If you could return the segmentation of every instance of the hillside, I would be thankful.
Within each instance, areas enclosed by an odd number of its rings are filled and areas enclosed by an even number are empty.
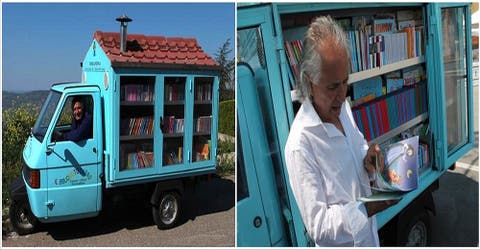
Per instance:
[[[15,92],[2,91],[2,106],[3,110],[5,110],[11,108],[15,108],[21,105],[21,104],[28,103],[41,107],[45,100],[48,95],[49,91],[47,90],[41,90],[39,91],[34,91],[22,93],[13,93]]]

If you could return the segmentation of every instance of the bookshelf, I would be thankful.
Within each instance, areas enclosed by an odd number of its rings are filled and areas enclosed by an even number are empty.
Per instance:
[[[425,63],[424,55],[419,57],[417,57],[404,60],[390,64],[380,67],[378,67],[371,69],[354,73],[349,74],[349,78],[348,82],[349,84],[374,77],[377,76],[386,74],[390,72],[417,65],[424,63]]]
[[[120,171],[126,171],[136,169],[144,169],[154,167],[154,157],[153,153],[154,141],[154,127],[155,77],[147,76],[120,76],[120,133],[119,137],[120,157]]]
[[[284,51],[289,71],[290,81],[298,82],[298,77],[303,47],[302,42],[309,23],[317,16],[330,15],[343,27],[350,42],[351,51],[350,72],[348,81],[349,87],[347,98],[350,102],[354,118],[359,128],[369,143],[384,144],[400,136],[414,136],[409,132],[412,127],[425,125],[429,124],[428,103],[428,79],[426,79],[425,40],[424,18],[422,14],[424,11],[421,6],[401,7],[393,7],[378,9],[349,9],[303,12],[285,14],[281,16]],[[426,153],[432,142],[427,142]]]
[[[185,120],[185,90],[187,81],[187,77],[164,77],[164,98],[163,103],[164,115],[162,119],[163,147],[163,166],[167,166],[181,164],[184,162],[183,156],[184,156]]]
[[[212,103],[214,77],[196,77],[194,81],[194,93],[193,122],[193,135],[192,142],[193,148],[192,161],[194,162],[210,160],[213,156],[211,144],[212,136],[212,112],[213,108]]]

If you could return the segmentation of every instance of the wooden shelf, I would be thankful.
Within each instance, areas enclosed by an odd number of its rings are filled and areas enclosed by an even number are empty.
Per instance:
[[[165,138],[179,138],[184,136],[184,133],[164,133],[163,136]]]
[[[121,135],[120,137],[120,141],[124,141],[141,140],[153,140],[153,135],[134,135],[136,136],[130,135]]]
[[[165,101],[164,104],[165,106],[170,105],[184,105],[185,103],[185,101],[183,100],[178,100],[176,101]]]
[[[195,100],[194,103],[195,105],[200,104],[212,104],[212,101],[210,100]]]
[[[407,122],[402,124],[399,126],[382,135],[377,137],[369,142],[369,144],[373,143],[377,144],[381,144],[387,140],[400,133],[428,119],[428,113],[424,113]]]
[[[352,84],[352,83],[356,82],[384,74],[411,66],[420,64],[425,62],[424,56],[420,56],[420,57],[411,58],[409,59],[390,64],[363,71],[358,72],[350,74],[349,77],[348,84]]]
[[[193,136],[206,136],[206,135],[210,136],[212,134],[209,132],[194,132]]]
[[[153,106],[154,104],[154,102],[152,101],[121,101],[121,103],[119,103],[123,106]]]

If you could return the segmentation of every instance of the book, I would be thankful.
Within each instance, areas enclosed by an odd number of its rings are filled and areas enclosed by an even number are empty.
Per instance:
[[[359,197],[357,200],[365,202],[372,201],[390,200],[401,199],[407,192],[414,190],[418,187],[418,180],[419,158],[418,154],[419,146],[419,136],[414,136],[391,144],[384,150],[385,162],[385,167],[382,171],[378,165],[378,158],[377,160],[376,171],[374,174],[374,184],[372,187],[372,195],[365,197]]]

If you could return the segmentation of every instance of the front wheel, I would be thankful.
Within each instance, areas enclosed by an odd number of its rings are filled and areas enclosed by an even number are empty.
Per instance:
[[[175,227],[178,223],[180,216],[181,206],[181,202],[180,197],[177,192],[172,191],[163,192],[160,196],[158,204],[152,206],[153,218],[159,229],[169,229]]]
[[[38,221],[31,211],[28,201],[12,201],[10,205],[9,212],[10,219],[14,230],[20,235],[25,235],[34,232],[38,224]]]

